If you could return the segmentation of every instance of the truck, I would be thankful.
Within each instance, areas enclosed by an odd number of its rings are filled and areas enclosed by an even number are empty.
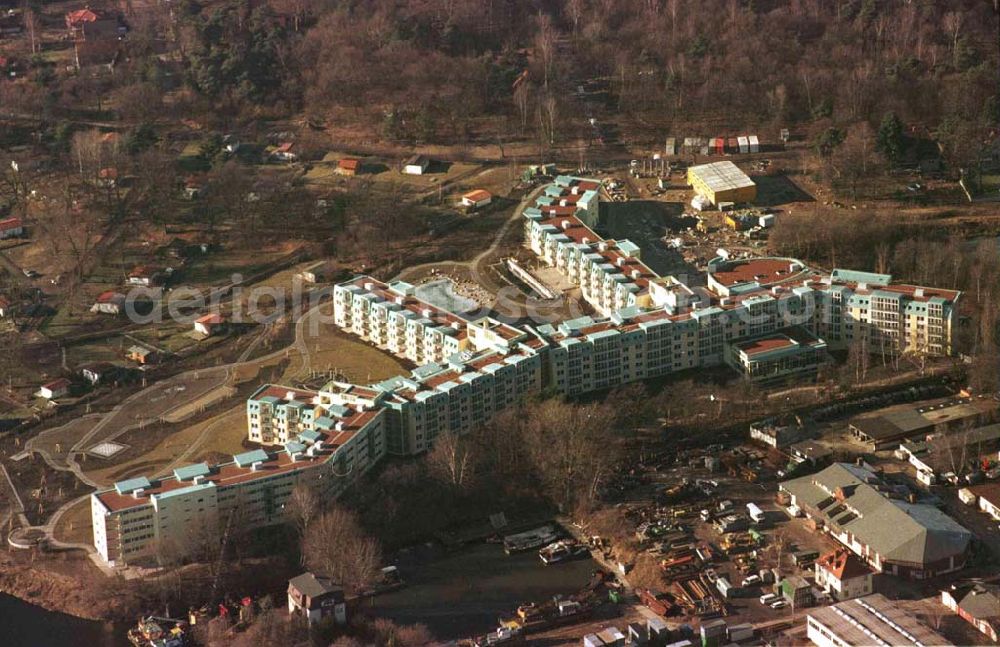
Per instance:
[[[746,504],[746,506],[750,517],[755,523],[759,523],[764,520],[765,514],[761,508],[756,504],[752,502]]]

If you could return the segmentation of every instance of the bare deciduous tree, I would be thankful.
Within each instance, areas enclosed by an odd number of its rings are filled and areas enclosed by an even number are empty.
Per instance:
[[[328,509],[319,517],[311,522],[302,540],[302,553],[309,568],[330,577],[339,582],[347,589],[356,593],[363,591],[374,582],[379,572],[382,557],[380,548],[376,540],[366,535],[353,513],[341,506],[335,505]]]

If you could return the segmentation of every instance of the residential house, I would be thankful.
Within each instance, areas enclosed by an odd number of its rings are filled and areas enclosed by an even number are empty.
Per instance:
[[[162,282],[163,273],[159,268],[145,265],[137,265],[128,273],[127,282],[129,285],[145,287],[151,287]]]
[[[356,176],[360,171],[361,167],[361,163],[358,159],[352,158],[343,158],[338,161],[336,172],[337,174],[347,176]]]
[[[835,463],[818,473],[779,483],[780,490],[790,494],[792,504],[797,506],[820,528],[864,560],[878,572],[916,579],[925,579],[964,568],[973,534],[933,505],[912,502],[866,466],[843,463]]]
[[[868,595],[873,593],[873,571],[862,561],[845,548],[838,548],[833,551],[821,556],[815,564],[815,581],[817,586],[828,593],[834,599],[839,601]]]
[[[98,296],[91,308],[91,312],[115,315],[119,315],[124,311],[126,300],[126,295],[112,291],[106,291]]]
[[[41,386],[38,392],[39,396],[50,400],[68,395],[71,384],[70,380],[66,378],[59,378]]]
[[[1000,483],[989,483],[969,487],[968,489],[978,503],[978,508],[982,511],[992,516],[994,520],[1000,521]]]
[[[105,382],[112,380],[120,371],[119,367],[109,362],[94,362],[82,365],[79,369],[82,377],[93,386]]]
[[[293,150],[294,142],[282,142],[270,154],[271,159],[276,161],[291,162],[297,160],[297,154]]]
[[[289,580],[288,593],[288,613],[304,615],[309,625],[327,618],[332,618],[338,624],[345,624],[347,620],[344,588],[328,577],[307,572]]]
[[[24,229],[22,220],[18,217],[11,217],[0,221],[0,239],[4,239],[21,236],[24,234]]]
[[[146,365],[156,363],[158,359],[158,354],[155,350],[139,345],[133,345],[128,350],[126,356],[129,359],[141,365]]]
[[[481,189],[477,189],[464,194],[461,199],[462,205],[471,209],[479,209],[489,204],[492,200],[492,194],[488,191]]]
[[[194,321],[193,327],[195,332],[208,337],[213,335],[220,331],[224,325],[224,320],[221,314],[217,313],[210,313],[200,317]]]
[[[105,11],[92,9],[90,7],[70,12],[65,15],[65,23],[70,36],[74,40],[85,40],[116,39],[126,33],[127,29],[118,16]]]
[[[942,604],[968,622],[994,642],[1000,641],[1000,585],[993,583],[970,583],[952,585],[949,589],[943,590],[941,596]]]
[[[407,159],[404,163],[403,170],[403,174],[416,175],[423,175],[430,168],[431,160],[427,156],[416,154]]]
[[[185,178],[184,193],[188,199],[196,199],[201,196],[201,195],[204,190],[204,182],[198,177],[192,175]]]
[[[118,170],[114,167],[108,167],[100,169],[99,174],[98,183],[105,188],[112,188],[116,186],[118,178]]]

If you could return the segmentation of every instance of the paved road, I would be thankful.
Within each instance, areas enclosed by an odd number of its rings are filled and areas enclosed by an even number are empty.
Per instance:
[[[291,345],[251,361],[239,361],[221,366],[184,372],[150,386],[132,395],[108,413],[96,415],[94,427],[84,434],[73,446],[63,465],[47,449],[35,446],[34,438],[26,444],[26,451],[39,454],[53,470],[72,471],[78,479],[96,489],[103,487],[86,475],[72,454],[81,453],[96,443],[111,440],[140,425],[139,420],[152,421],[204,394],[227,383],[236,369],[243,366],[265,365],[295,349],[301,356],[306,371],[310,364],[310,354],[306,340],[321,316],[321,306],[332,307],[328,300],[311,308],[297,319],[295,340]],[[88,544],[76,544],[61,542],[54,538],[54,529],[62,515],[75,504],[90,496],[86,494],[65,504],[56,510],[39,529],[45,532],[49,544],[58,548],[78,548],[93,553],[95,548]],[[179,464],[188,458],[207,438],[209,433],[224,419],[224,415],[206,426],[195,442],[171,462],[171,466]],[[245,351],[239,358],[244,359],[249,353]],[[65,425],[55,429],[65,429]]]

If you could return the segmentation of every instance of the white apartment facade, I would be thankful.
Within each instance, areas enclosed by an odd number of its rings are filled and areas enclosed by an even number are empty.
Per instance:
[[[155,560],[159,556],[183,554],[199,542],[211,541],[227,529],[234,532],[286,522],[286,504],[295,486],[300,483],[312,485],[322,497],[336,497],[358,477],[366,472],[385,455],[385,411],[354,409],[340,424],[340,429],[328,432],[306,431],[277,451],[255,450],[234,456],[231,461],[215,465],[198,464],[176,469],[171,477],[156,480],[140,477],[126,480],[90,495],[94,545],[101,557],[113,567]]]
[[[465,318],[422,301],[414,296],[414,287],[404,282],[384,283],[370,277],[364,276],[334,286],[334,321],[339,327],[397,355],[419,364],[442,361],[466,348],[467,342],[466,326],[468,322]]]

